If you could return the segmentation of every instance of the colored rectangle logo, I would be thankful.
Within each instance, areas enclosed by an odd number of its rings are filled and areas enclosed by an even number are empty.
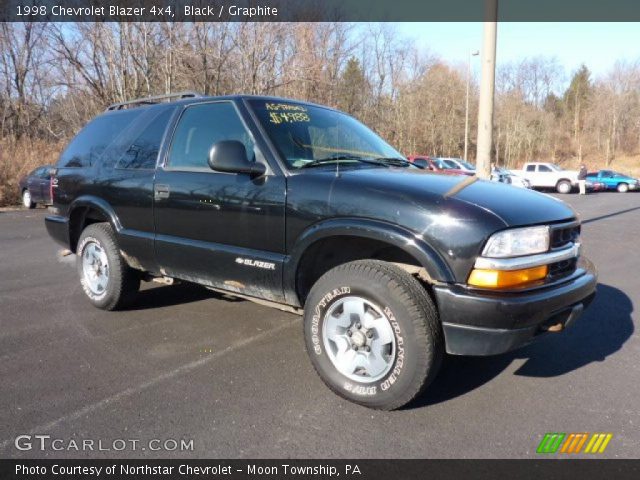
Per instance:
[[[600,454],[604,453],[610,442],[613,437],[613,433],[594,433],[592,434],[584,432],[574,433],[552,432],[544,435],[537,448],[536,453],[541,454],[577,454],[581,453],[588,454]]]

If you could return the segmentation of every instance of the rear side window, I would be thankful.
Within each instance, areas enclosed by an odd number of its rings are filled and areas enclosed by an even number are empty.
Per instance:
[[[96,118],[81,130],[68,146],[59,159],[58,166],[63,167],[90,167],[99,159],[105,150],[131,123],[141,112],[132,109],[112,114],[103,115]]]
[[[165,109],[158,114],[148,125],[130,144],[125,152],[121,155],[116,164],[116,168],[135,169],[154,169],[162,140],[168,123],[173,112],[173,109]]]
[[[535,172],[535,165],[527,165],[526,170],[526,171],[531,172]]]
[[[229,102],[212,103],[196,105],[186,108],[180,119],[175,131],[171,146],[168,164],[170,168],[203,169],[208,169],[208,152],[215,142],[225,140],[237,140],[244,144],[248,160],[255,160],[254,143],[239,116],[233,104]]]

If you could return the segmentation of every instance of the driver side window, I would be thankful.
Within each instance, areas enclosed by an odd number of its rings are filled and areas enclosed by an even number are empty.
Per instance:
[[[168,167],[174,169],[203,169],[210,170],[208,164],[208,156],[210,148],[216,143],[223,140],[235,140],[240,142],[245,146],[247,157],[250,161],[255,161],[254,143],[249,133],[242,122],[232,102],[215,102],[217,103],[200,104],[187,107],[180,118],[174,134],[169,153]]]

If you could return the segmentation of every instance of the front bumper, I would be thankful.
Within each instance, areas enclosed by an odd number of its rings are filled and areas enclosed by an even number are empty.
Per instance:
[[[561,330],[574,322],[593,299],[596,290],[597,278],[595,268],[591,262],[581,256],[577,269],[573,274],[552,284],[518,292],[489,292],[469,289],[459,285],[449,286],[435,286],[434,290],[442,322],[447,352],[451,354],[484,356],[503,353],[523,346],[531,342],[535,337],[552,330]]]

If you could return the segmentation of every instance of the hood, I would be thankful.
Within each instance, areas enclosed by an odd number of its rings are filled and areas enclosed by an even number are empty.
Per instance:
[[[463,188],[456,193],[445,197],[447,193],[461,182],[468,180],[468,176],[441,175],[430,172],[393,168],[387,169],[360,169],[341,172],[344,183],[351,185],[353,193],[360,189],[375,189],[383,196],[389,199],[405,200],[408,204],[428,202],[433,202],[442,206],[446,203],[454,204],[460,202],[473,206],[498,218],[506,227],[510,227],[557,222],[577,217],[576,213],[565,203],[551,196],[531,190],[515,187],[498,182],[479,180]]]

